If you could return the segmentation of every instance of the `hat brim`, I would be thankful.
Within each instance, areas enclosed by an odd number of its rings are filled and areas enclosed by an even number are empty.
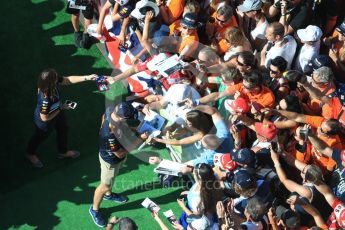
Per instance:
[[[139,6],[134,9],[131,13],[131,17],[132,16],[138,19],[142,19],[145,18],[145,15],[141,14],[142,13],[138,10],[145,7],[150,7],[154,10],[154,14],[156,14],[153,16],[157,17],[159,13],[159,6],[158,8],[157,4],[153,3],[154,2],[147,1],[145,4],[139,7]]]
[[[144,15],[142,15],[139,10],[140,9],[136,8],[131,12],[131,16],[137,19],[142,19],[146,16]]]
[[[309,41],[312,39],[309,39],[306,32],[305,33],[305,29],[299,29],[298,31],[297,29],[297,33],[298,37],[302,40],[300,41]]]
[[[98,24],[93,24],[89,25],[87,29],[87,33],[91,36],[98,38],[100,38],[103,36],[100,34],[96,33],[97,28]]]
[[[182,19],[180,24],[182,25],[180,26],[184,26],[188,28],[189,29],[196,29],[197,27],[197,25],[194,25],[188,24],[182,21],[184,20]]]
[[[245,6],[244,5],[243,3],[242,5],[238,6],[238,10],[241,12],[245,13],[251,11],[251,9]]]

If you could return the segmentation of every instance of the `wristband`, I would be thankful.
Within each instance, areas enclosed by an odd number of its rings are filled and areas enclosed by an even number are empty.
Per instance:
[[[84,79],[84,81],[87,81],[87,76],[85,76]]]
[[[195,99],[194,101],[193,99],[193,105],[196,106],[200,105],[200,100],[199,99]]]
[[[274,166],[275,168],[280,167],[281,167],[281,164],[277,163],[278,164],[274,164]]]

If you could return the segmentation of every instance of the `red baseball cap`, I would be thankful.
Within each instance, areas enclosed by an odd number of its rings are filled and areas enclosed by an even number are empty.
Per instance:
[[[226,170],[232,171],[236,169],[237,168],[237,164],[231,158],[231,157],[230,153],[226,153],[224,154],[220,153],[216,153],[215,155],[214,153],[214,165]]]
[[[260,122],[255,122],[255,129],[256,133],[264,137],[269,140],[272,140],[277,134],[277,129],[275,125],[271,122],[267,122],[267,121],[262,123]]]
[[[337,200],[333,203],[332,207],[334,211],[333,213],[334,213],[336,220],[338,224],[341,228],[345,228],[345,204],[339,200]]]
[[[245,99],[241,97],[236,98],[238,99],[233,100],[229,99],[225,100],[224,105],[227,110],[231,112],[240,113],[242,114],[247,113],[250,111],[250,106],[249,102]]]

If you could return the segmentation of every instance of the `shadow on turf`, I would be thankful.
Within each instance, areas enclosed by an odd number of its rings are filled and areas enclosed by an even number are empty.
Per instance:
[[[36,101],[36,80],[39,73],[46,68],[54,68],[62,75],[82,75],[94,73],[110,75],[111,68],[92,68],[97,60],[91,56],[74,55],[78,50],[72,43],[70,37],[66,39],[60,37],[73,31],[70,21],[65,21],[66,17],[58,19],[64,11],[65,5],[64,1],[22,0],[24,1],[7,1],[2,4],[5,20],[3,20],[1,28],[7,33],[2,32],[1,41],[2,46],[1,63],[7,68],[2,68],[2,76],[8,76],[2,80],[2,109],[2,115],[3,125],[2,130],[6,130],[0,149],[0,173],[1,177],[0,198],[4,205],[0,212],[1,217],[0,230],[24,225],[37,226],[37,229],[53,229],[61,220],[53,213],[57,211],[57,204],[61,201],[67,201],[76,204],[83,204],[91,202],[93,190],[88,184],[99,180],[99,172],[95,170],[91,172],[88,162],[98,167],[98,132],[102,114],[104,109],[104,96],[91,93],[96,89],[95,83],[88,83],[64,87],[61,91],[62,101],[70,99],[78,102],[78,108],[74,111],[67,111],[70,129],[70,146],[79,150],[82,154],[79,160],[56,160],[57,153],[54,133],[42,146],[37,152],[45,167],[41,169],[33,169],[24,156],[27,142],[34,130],[33,119],[33,113]],[[44,175],[48,174],[57,176],[58,181],[49,181]],[[42,26],[53,22],[57,24],[49,29],[44,30]],[[76,167],[79,161],[87,162],[80,168]],[[58,42],[67,44],[56,45],[54,39],[61,39]],[[31,188],[26,191],[20,188]],[[37,187],[33,186],[37,181]],[[87,52],[81,50],[82,54]],[[73,173],[70,168],[74,168]]]
[[[143,210],[149,212],[144,208],[143,208],[141,204],[143,201],[143,199],[139,199],[141,200],[130,201],[130,199],[127,203],[120,205],[115,206],[110,208],[106,208],[102,209],[102,213],[104,213],[104,217],[109,218],[110,216],[114,216],[114,213],[116,216],[116,212],[123,211],[128,211],[136,209],[138,209],[140,206]],[[163,205],[169,203],[173,200],[176,200],[179,196],[181,192],[180,190],[176,190],[166,195],[158,196],[154,197],[150,197],[150,199],[159,205]]]

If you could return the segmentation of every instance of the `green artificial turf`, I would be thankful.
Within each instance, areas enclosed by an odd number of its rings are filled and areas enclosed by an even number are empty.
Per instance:
[[[83,75],[92,73],[110,75],[113,71],[96,46],[88,50],[78,49],[74,46],[73,31],[69,16],[65,12],[66,1],[62,0],[14,0],[2,2],[3,21],[0,27],[1,53],[1,107],[2,133],[0,149],[0,200],[2,204],[0,211],[0,229],[99,229],[93,223],[88,212],[95,187],[99,184],[98,139],[99,126],[106,102],[116,100],[125,90],[120,84],[113,86],[110,92],[105,95],[96,91],[95,83],[90,82],[64,87],[61,92],[63,101],[69,99],[78,102],[76,111],[66,111],[70,130],[69,137],[71,148],[79,150],[82,155],[78,160],[58,160],[54,134],[39,148],[38,155],[44,164],[44,169],[34,169],[24,157],[26,145],[34,129],[33,116],[36,100],[36,80],[39,73],[46,68],[54,68],[62,75]],[[139,152],[135,152],[129,157],[114,186],[116,192],[122,192],[129,197],[129,203],[118,205],[105,200],[102,204],[102,210],[107,218],[114,215],[122,217],[127,216],[133,218],[141,229],[159,229],[149,212],[139,205],[146,196],[160,204],[162,212],[171,209],[179,216],[180,211],[175,201],[182,187],[161,188],[153,171],[154,166],[147,164],[148,155],[159,154],[167,157],[167,150],[155,150],[148,147]],[[161,212],[160,216],[167,223]]]

